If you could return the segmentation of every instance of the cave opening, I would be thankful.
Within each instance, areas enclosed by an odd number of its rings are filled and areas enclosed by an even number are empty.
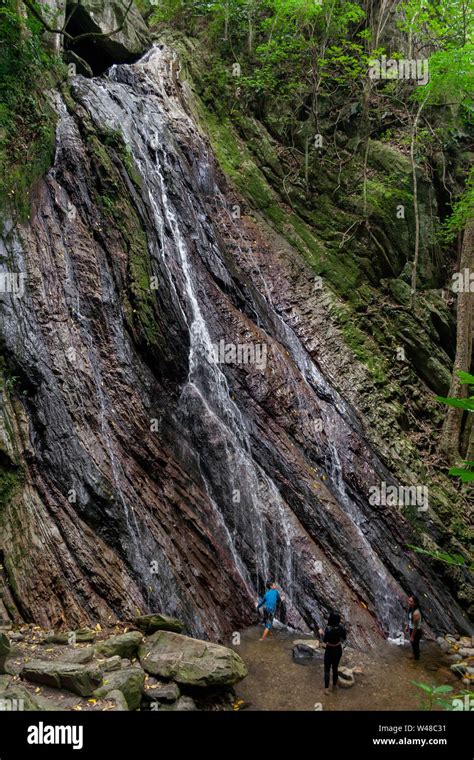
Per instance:
[[[122,46],[116,43],[113,37],[103,37],[89,38],[76,42],[66,37],[64,41],[64,49],[75,54],[88,64],[94,76],[99,76],[114,64],[134,62],[139,56],[127,54]],[[100,32],[99,27],[95,24],[82,6],[75,3],[68,3],[66,12],[69,19],[66,28],[67,33],[74,38],[84,34]]]

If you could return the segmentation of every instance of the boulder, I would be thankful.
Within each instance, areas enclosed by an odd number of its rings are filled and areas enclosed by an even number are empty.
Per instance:
[[[197,709],[196,705],[194,701],[191,697],[185,696],[181,696],[175,703],[171,704],[166,704],[155,702],[152,706],[154,710],[163,711],[196,711]]]
[[[443,653],[447,653],[451,651],[451,647],[449,642],[447,641],[442,637],[437,637],[437,642],[440,648]]]
[[[192,698],[188,696],[181,696],[177,701],[173,707],[176,711],[193,711],[197,710],[196,704]]]
[[[64,25],[66,12],[66,3],[62,0],[39,0],[39,4],[43,6],[43,15],[47,20],[52,28],[60,29]],[[60,54],[63,40],[61,35],[47,32],[43,33],[43,40],[46,46],[56,55]]]
[[[86,628],[73,631],[54,632],[48,635],[44,638],[42,643],[48,644],[53,643],[53,644],[72,645],[78,643],[93,642],[96,637],[96,631]]]
[[[117,656],[121,658],[130,658],[136,655],[139,646],[143,639],[143,634],[138,631],[130,631],[125,633],[110,637],[96,645],[96,652],[106,658]]]
[[[324,650],[320,645],[319,639],[303,639],[301,640],[295,640],[293,647],[293,659],[296,661],[303,661],[312,660],[324,657]]]
[[[180,696],[180,691],[178,685],[172,682],[166,683],[160,682],[153,678],[149,678],[145,684],[144,697],[149,701],[167,702],[168,703],[175,702]]]
[[[467,670],[467,666],[465,663],[459,662],[450,666],[450,670],[457,675],[462,676],[466,674]]]
[[[0,656],[4,656],[8,654],[9,654],[11,647],[10,641],[8,637],[5,633],[1,632],[0,635]]]
[[[16,642],[25,640],[25,635],[18,631],[10,631],[8,634],[8,638],[12,641]]]
[[[109,672],[122,669],[122,662],[121,658],[117,655],[105,659],[97,660],[97,664],[100,669],[104,672]],[[127,660],[127,666],[130,666],[131,662]]]
[[[40,709],[33,696],[25,687],[19,684],[14,684],[10,683],[5,689],[0,689],[0,712],[11,711],[37,711]]]
[[[164,630],[179,633],[181,633],[184,627],[180,620],[175,618],[157,613],[158,614],[149,614],[140,616],[134,619],[134,625],[144,632],[146,635],[150,635],[160,630]]]
[[[220,645],[188,637],[180,634],[164,631],[158,631],[146,640],[139,648],[139,658],[142,666],[149,674],[168,679],[172,679],[179,683],[202,687],[220,685],[232,685],[243,679],[247,674],[247,667],[238,654],[232,650]]]
[[[138,667],[131,667],[127,669],[123,669],[105,674],[102,685],[94,691],[94,696],[101,698],[107,697],[109,693],[117,690],[123,693],[126,700],[129,710],[137,710],[140,706],[142,694],[144,689],[145,677],[144,671]]]
[[[458,650],[459,654],[463,657],[474,657],[474,648],[470,647],[463,647]]]
[[[0,656],[0,674],[19,675],[21,671],[22,667],[22,663],[18,660],[11,656]]]
[[[90,696],[102,681],[102,674],[99,668],[94,664],[79,664],[61,661],[52,661],[32,660],[24,665],[20,673],[21,678],[54,688],[69,690],[81,696]]]
[[[104,51],[116,62],[125,62],[145,51],[150,41],[148,30],[140,13],[133,3],[127,15],[126,12],[129,3],[122,0],[82,0],[74,15],[74,25],[78,33],[100,33],[106,35],[122,27],[117,33],[106,37],[99,37],[94,39],[94,47]]]
[[[129,709],[127,701],[124,695],[120,690],[116,689],[109,692],[106,697],[107,701],[111,701],[115,702],[115,710],[120,711],[128,711]]]
[[[93,647],[85,647],[87,648],[72,649],[71,651],[67,651],[62,655],[61,660],[69,662],[79,664],[83,664],[91,662],[95,655],[95,651]]]
[[[355,683],[355,678],[352,670],[348,668],[343,667],[338,669],[339,676],[338,681],[338,685],[343,688],[348,688],[352,687]]]

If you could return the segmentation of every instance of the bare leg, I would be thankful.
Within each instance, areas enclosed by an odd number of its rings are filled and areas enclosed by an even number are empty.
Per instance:
[[[264,640],[268,635],[270,632],[271,631],[267,628],[265,628],[262,637],[261,636],[260,641]]]

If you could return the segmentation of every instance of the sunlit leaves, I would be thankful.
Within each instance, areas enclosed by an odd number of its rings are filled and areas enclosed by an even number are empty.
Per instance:
[[[458,554],[451,554],[438,550],[428,550],[411,544],[407,544],[407,547],[420,554],[428,556],[443,563],[460,567],[467,567],[466,561],[462,555]],[[472,571],[472,564],[470,568]]]

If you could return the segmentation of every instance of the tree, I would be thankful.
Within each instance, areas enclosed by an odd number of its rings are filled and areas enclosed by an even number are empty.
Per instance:
[[[464,287],[457,295],[457,318],[456,349],[449,397],[460,398],[467,398],[467,386],[463,384],[459,372],[469,373],[471,367],[473,332],[473,294],[470,289]],[[462,409],[454,406],[448,406],[439,446],[440,451],[444,454],[449,462],[455,461],[460,456],[461,431],[463,415]],[[459,273],[463,279],[465,272],[470,273],[474,272],[474,218],[470,218],[467,222],[463,237],[459,267]],[[472,426],[469,434],[472,435]]]

